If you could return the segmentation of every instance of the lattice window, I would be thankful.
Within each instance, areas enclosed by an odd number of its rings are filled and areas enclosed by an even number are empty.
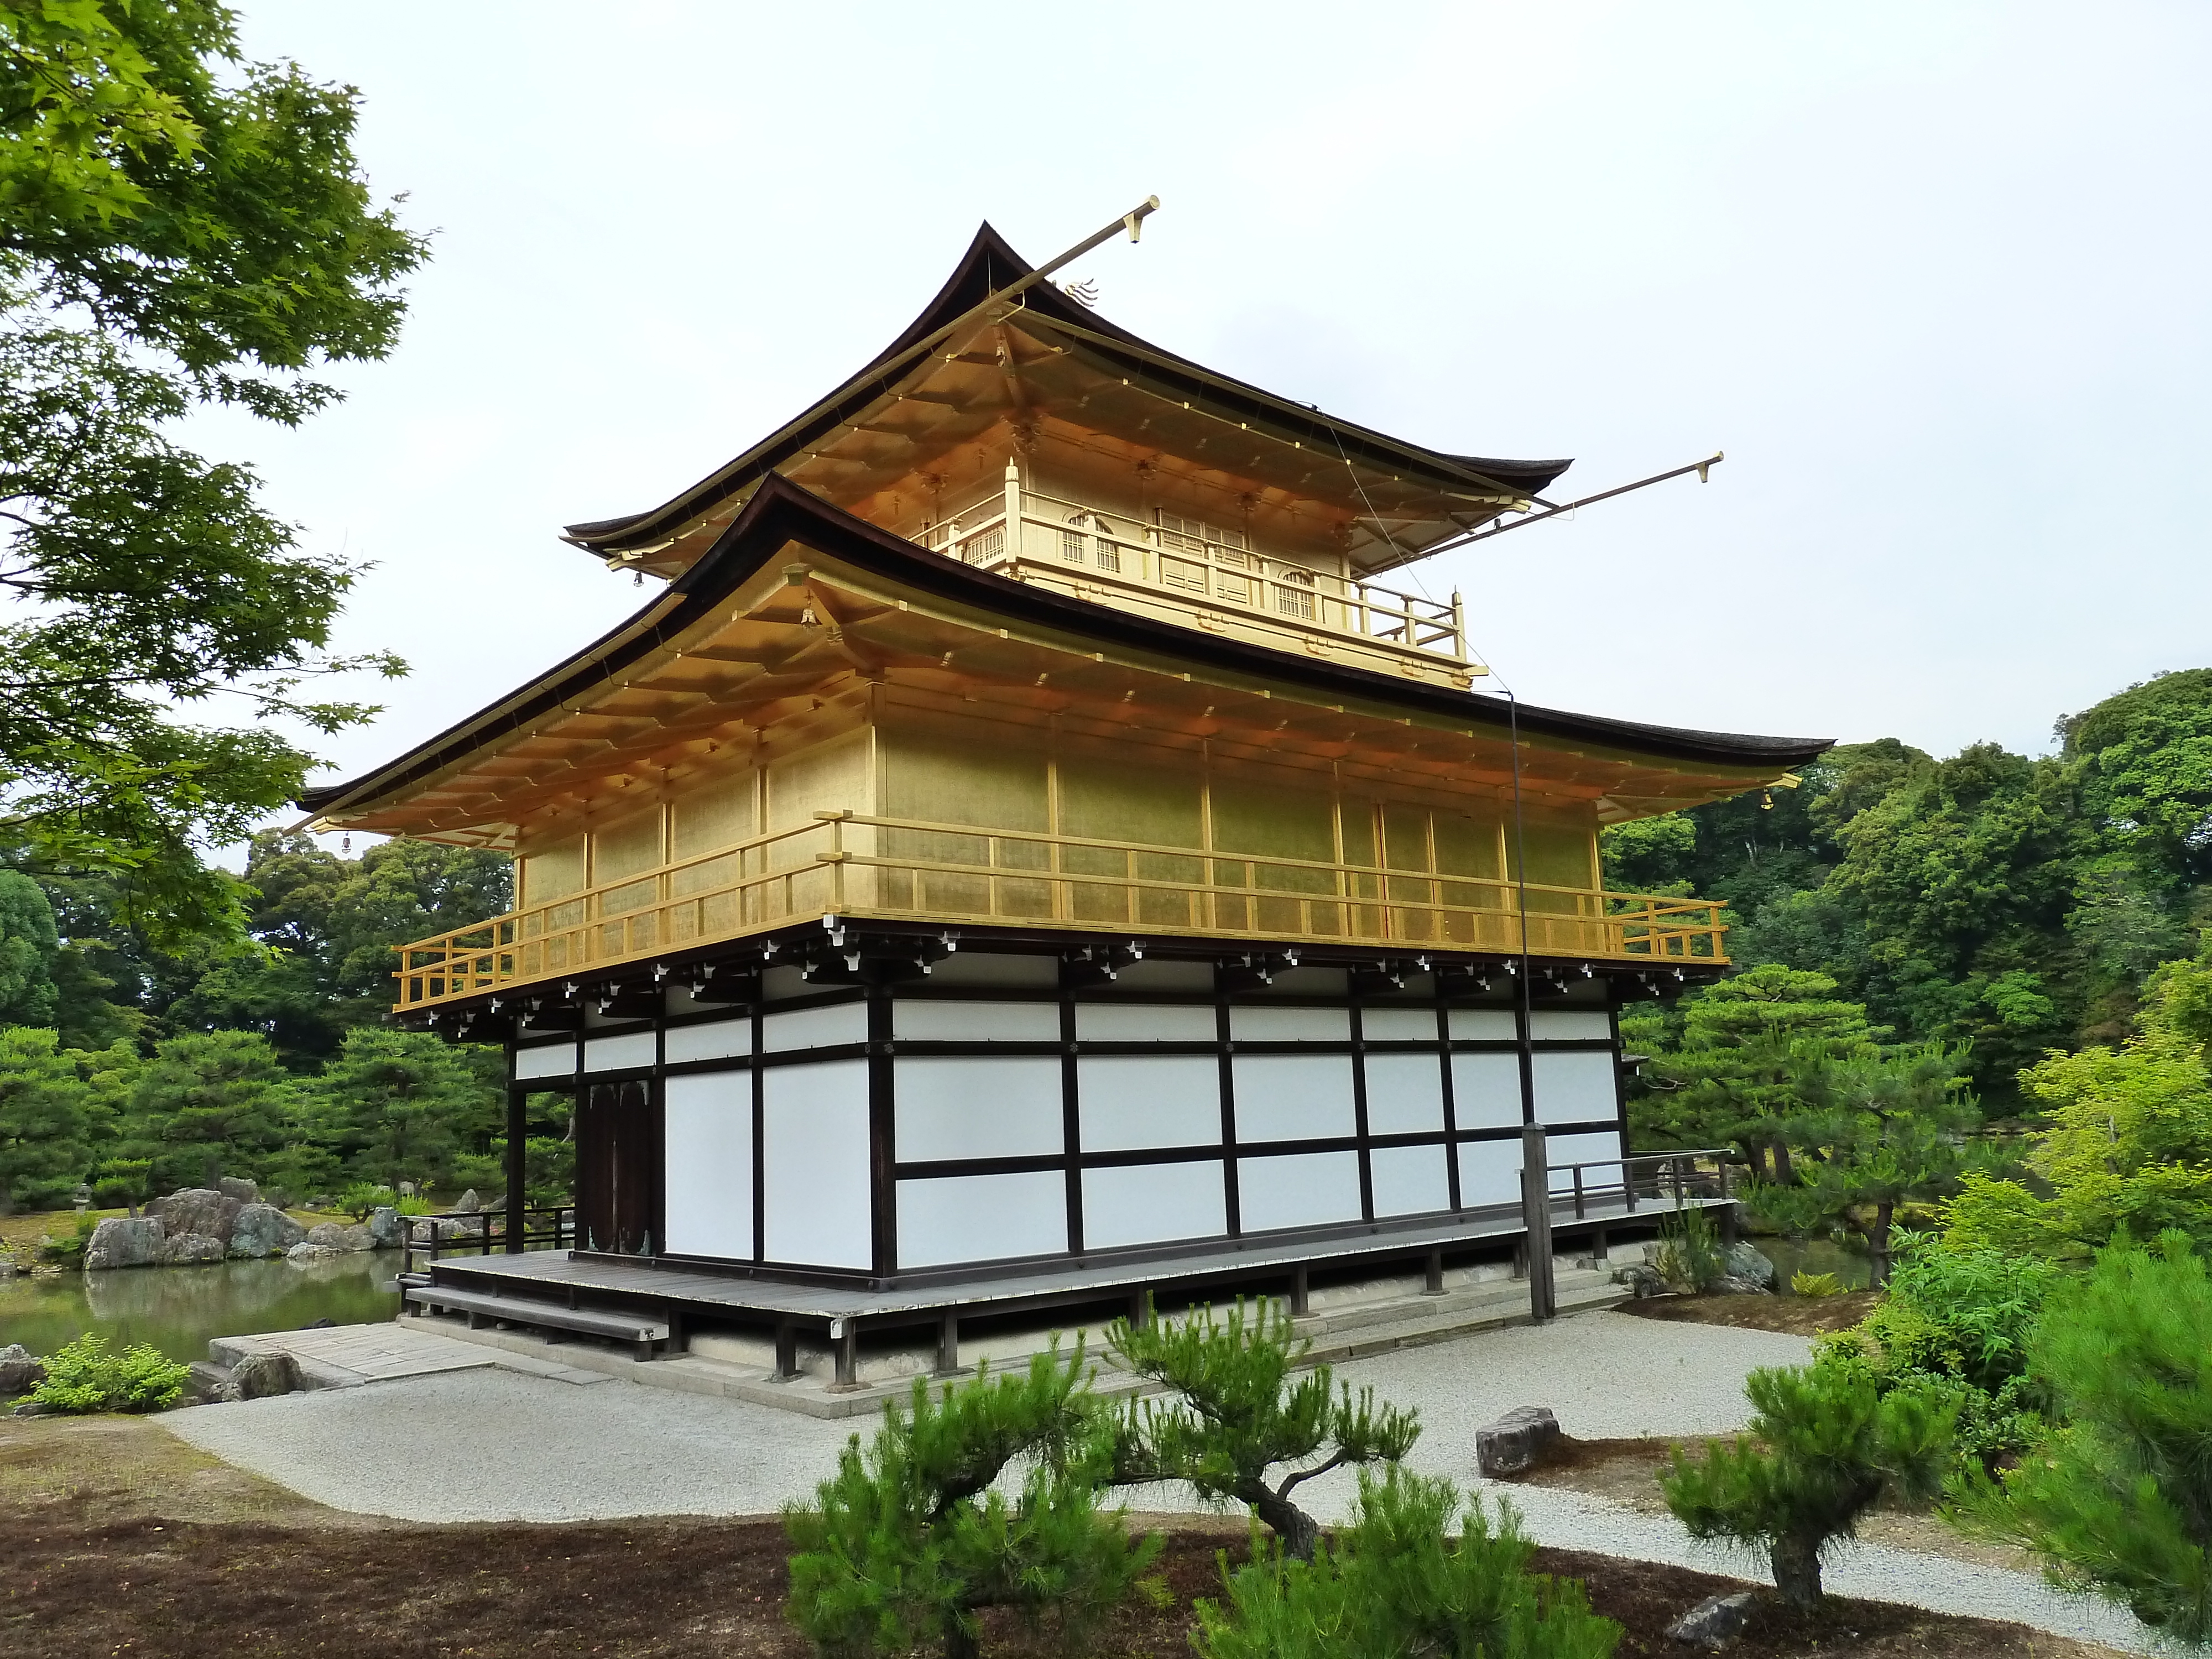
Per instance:
[[[1314,573],[1285,567],[1281,571],[1275,588],[1278,608],[1283,614],[1304,620],[1314,620],[1316,614],[1315,591],[1317,580]]]

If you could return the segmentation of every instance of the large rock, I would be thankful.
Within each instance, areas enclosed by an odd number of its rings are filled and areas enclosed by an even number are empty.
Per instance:
[[[216,1190],[204,1188],[184,1188],[148,1206],[149,1212],[159,1216],[170,1237],[193,1233],[216,1238],[227,1245],[244,1201]]]
[[[1728,1277],[1751,1281],[1755,1289],[1771,1291],[1778,1289],[1779,1275],[1773,1263],[1759,1250],[1748,1243],[1740,1242],[1728,1247],[1724,1254],[1725,1271]]]
[[[164,1223],[157,1217],[112,1218],[99,1222],[84,1253],[82,1265],[86,1272],[154,1265],[161,1261],[167,1240]]]
[[[222,1196],[238,1200],[241,1206],[262,1202],[262,1195],[256,1182],[244,1178],[225,1176],[218,1179],[216,1188]]]
[[[1743,1629],[1754,1600],[1748,1591],[1729,1595],[1708,1597],[1670,1626],[1666,1634],[1676,1641],[1716,1650],[1723,1648]]]
[[[46,1374],[43,1364],[21,1344],[12,1344],[0,1349],[0,1398],[27,1393],[42,1381]]]
[[[292,1246],[285,1252],[285,1261],[296,1265],[304,1265],[329,1257],[335,1253],[324,1245],[303,1239]]]
[[[1666,1293],[1668,1286],[1656,1269],[1643,1262],[1636,1262],[1615,1270],[1613,1275],[1614,1282],[1630,1289],[1638,1299],[1645,1299]]]
[[[333,1253],[366,1251],[374,1248],[373,1234],[367,1225],[349,1225],[335,1223],[323,1223],[307,1230],[304,1236],[306,1240]]]
[[[471,1188],[464,1191],[453,1207],[457,1213],[471,1214],[477,1212],[481,1207],[478,1194],[475,1188]]]
[[[402,1240],[402,1218],[394,1206],[377,1206],[371,1212],[367,1223],[375,1249],[398,1249]]]
[[[184,1233],[169,1235],[163,1242],[160,1259],[161,1265],[195,1265],[222,1261],[228,1255],[228,1246],[223,1239],[205,1234]]]
[[[229,1401],[245,1401],[278,1395],[299,1390],[303,1385],[297,1361],[289,1354],[280,1351],[250,1353],[236,1364],[222,1393]]]
[[[1709,1288],[1708,1293],[1721,1295],[1765,1295],[1773,1293],[1773,1287],[1755,1279],[1727,1273],[1717,1280]]]
[[[229,1254],[234,1257],[257,1259],[281,1255],[306,1237],[307,1230],[282,1210],[266,1203],[254,1202],[243,1206],[235,1218],[229,1243]]]
[[[1532,1467],[1562,1433],[1552,1409],[1540,1407],[1523,1407],[1510,1411],[1498,1421],[1476,1430],[1477,1463],[1481,1475],[1491,1478],[1517,1474]]]

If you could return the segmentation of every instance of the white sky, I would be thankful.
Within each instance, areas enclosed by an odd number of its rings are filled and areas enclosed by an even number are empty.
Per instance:
[[[295,434],[211,419],[196,436],[254,463],[312,546],[375,561],[343,624],[342,647],[395,648],[415,665],[376,725],[322,744],[346,776],[407,749],[599,634],[644,597],[556,538],[560,525],[656,505],[794,415],[877,352],[930,298],[983,217],[1041,261],[1155,191],[1164,203],[1138,247],[1117,241],[1084,261],[1106,315],[1172,350],[1408,440],[1457,453],[1578,459],[1553,493],[1583,494],[1726,448],[1709,487],[1686,479],[1415,568],[1431,592],[1463,588],[1476,643],[1526,699],[1575,709],[1734,732],[1905,739],[1943,754],[1984,737],[2042,753],[2054,718],[2159,670],[2212,664],[2212,587],[2201,520],[2208,416],[2206,165],[2212,157],[2212,10],[2197,4],[1498,5],[740,6],[243,0],[247,46],[364,92],[360,149],[376,186],[437,239],[396,356],[343,374],[351,401]]]

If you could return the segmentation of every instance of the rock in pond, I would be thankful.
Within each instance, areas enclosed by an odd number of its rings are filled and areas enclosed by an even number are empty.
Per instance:
[[[398,1249],[402,1235],[401,1218],[394,1206],[378,1206],[372,1211],[367,1223],[375,1249]]]
[[[1705,1598],[1669,1627],[1666,1634],[1675,1641],[1703,1646],[1710,1650],[1720,1650],[1743,1629],[1754,1598],[1747,1591]]]
[[[323,1244],[305,1239],[291,1246],[285,1253],[285,1259],[288,1262],[302,1265],[328,1257],[337,1253]]]
[[[307,1230],[304,1236],[307,1241],[333,1253],[366,1251],[374,1248],[373,1235],[367,1225],[323,1223]]]
[[[307,1236],[307,1229],[280,1209],[264,1203],[254,1202],[243,1206],[235,1218],[229,1243],[229,1255],[237,1258],[255,1259],[280,1255]]]
[[[161,1261],[167,1240],[165,1225],[158,1217],[111,1218],[99,1223],[85,1250],[82,1265],[87,1272],[153,1265]]]
[[[1559,1440],[1561,1431],[1552,1409],[1540,1407],[1522,1407],[1510,1412],[1498,1420],[1476,1431],[1477,1466],[1482,1476],[1493,1477],[1518,1474],[1534,1466],[1549,1447]]]
[[[164,1240],[159,1259],[161,1265],[194,1265],[222,1261],[227,1257],[228,1247],[223,1239],[205,1234],[184,1233],[170,1235]]]
[[[236,1218],[244,1206],[242,1201],[210,1188],[185,1188],[149,1204],[147,1212],[161,1219],[169,1235],[197,1234],[216,1238],[228,1246]]]

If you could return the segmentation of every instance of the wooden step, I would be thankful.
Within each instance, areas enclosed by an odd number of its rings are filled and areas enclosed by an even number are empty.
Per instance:
[[[486,1319],[548,1331],[572,1331],[630,1344],[638,1361],[653,1359],[654,1344],[669,1340],[672,1328],[669,1321],[606,1309],[574,1309],[537,1300],[432,1285],[408,1287],[404,1293],[405,1300],[425,1310],[441,1309],[465,1315],[472,1330]]]

